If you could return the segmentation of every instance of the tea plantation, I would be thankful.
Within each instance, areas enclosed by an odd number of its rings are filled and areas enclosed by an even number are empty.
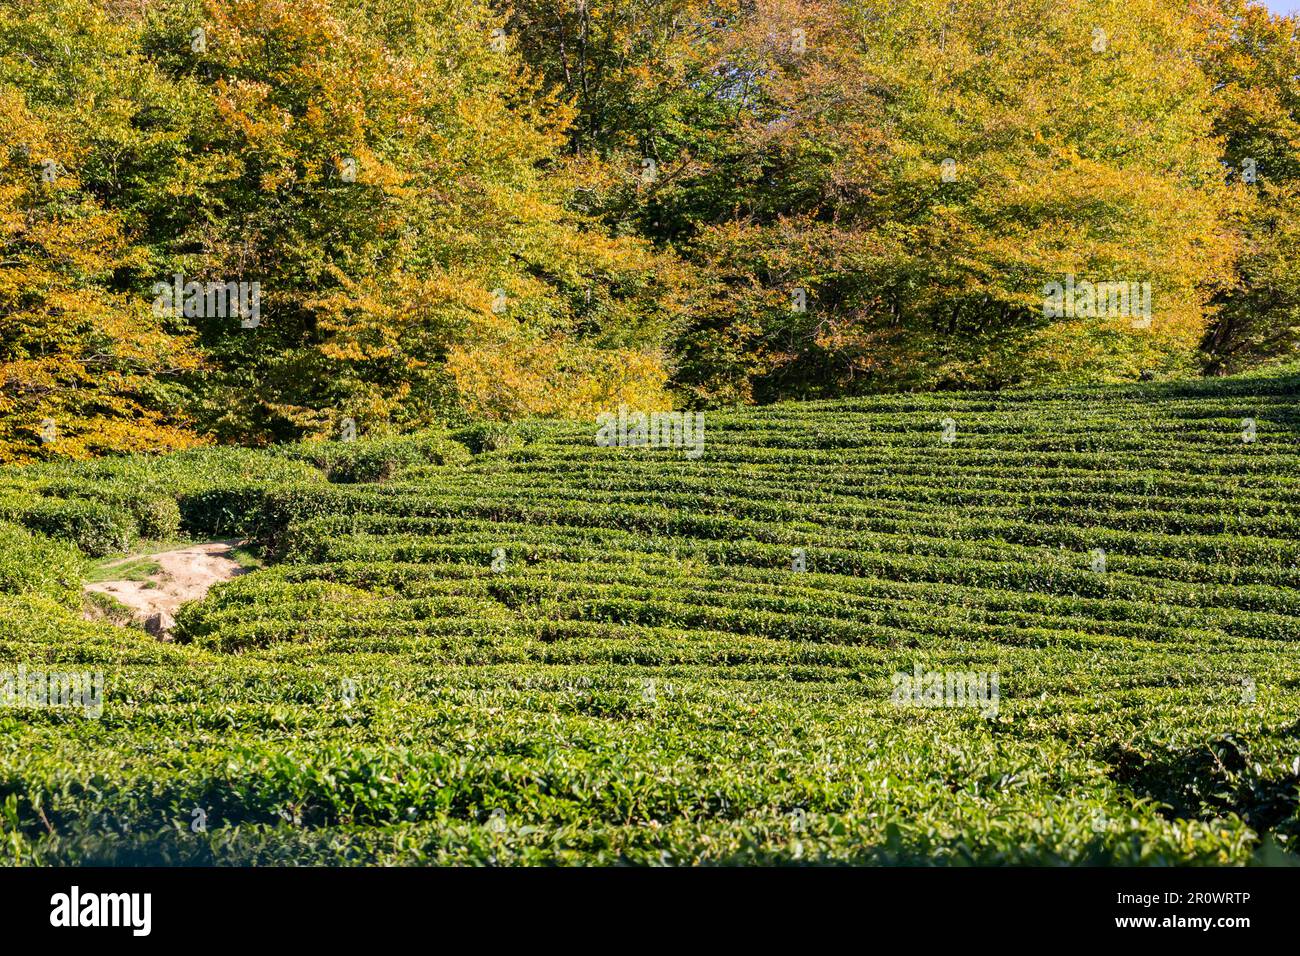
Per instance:
[[[222,449],[0,471],[0,671],[101,671],[105,680],[102,716],[58,706],[0,708],[0,864],[926,863],[1237,864],[1291,861],[1300,833],[1300,371],[1215,381],[1027,393],[908,395],[707,413],[702,456],[671,447],[599,447],[593,424],[548,423],[260,451]],[[84,616],[81,581],[90,557],[127,552],[141,540],[251,537],[269,563],[182,609],[172,643]],[[921,706],[895,699],[896,674],[994,674],[996,706]]]

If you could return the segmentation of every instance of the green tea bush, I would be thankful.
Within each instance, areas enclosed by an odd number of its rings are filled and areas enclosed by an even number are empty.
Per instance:
[[[80,586],[84,569],[84,559],[72,545],[33,534],[22,527],[6,522],[0,522],[0,593],[42,595],[70,606],[80,606]]]
[[[264,522],[264,505],[267,493],[264,487],[254,484],[233,484],[228,486],[205,488],[181,494],[178,501],[181,526],[185,532],[195,537],[257,537]]]
[[[87,555],[94,557],[125,551],[138,533],[138,524],[128,509],[90,500],[41,498],[24,507],[8,513],[0,508],[0,514],[34,531],[71,542]]]
[[[452,433],[452,437],[476,455],[488,452],[505,451],[522,447],[533,441],[546,432],[547,426],[542,422],[526,420],[517,422],[480,422],[460,429]]]
[[[688,459],[678,447],[600,447],[592,421],[463,430],[444,448],[444,434],[262,450],[208,449],[161,457],[0,470],[0,513],[110,503],[144,525],[134,494],[171,497],[187,534],[254,537],[278,563],[224,583],[178,612],[173,644],[85,620],[42,590],[0,594],[0,640],[9,658],[103,669],[107,700],[97,723],[60,711],[0,712],[0,862],[54,864],[798,864],[1235,865],[1291,859],[1300,841],[1300,425],[1294,410],[1300,377],[1293,372],[1208,383],[985,394],[904,395],[707,412],[703,455]],[[899,679],[918,674],[997,674],[996,709],[899,703]],[[191,832],[194,807],[208,809],[208,831]]]
[[[132,510],[138,524],[140,533],[143,537],[156,540],[165,540],[173,538],[179,534],[181,526],[181,512],[175,497],[158,495],[140,495],[134,500]]]
[[[417,465],[443,466],[468,461],[470,456],[464,445],[441,433],[426,433],[390,438],[367,438],[354,441],[332,441],[290,446],[281,452],[292,460],[308,462],[320,470],[329,481],[339,483],[382,482],[390,480],[403,469]]]

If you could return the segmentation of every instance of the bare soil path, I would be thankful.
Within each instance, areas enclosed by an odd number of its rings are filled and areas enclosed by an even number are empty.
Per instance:
[[[175,612],[182,603],[203,598],[214,584],[229,580],[249,570],[233,559],[232,554],[242,541],[218,541],[199,544],[148,555],[149,560],[157,563],[160,569],[146,580],[103,581],[86,585],[86,590],[106,594],[134,611],[152,633],[165,636],[171,629]],[[139,556],[131,556],[106,567],[139,561]]]

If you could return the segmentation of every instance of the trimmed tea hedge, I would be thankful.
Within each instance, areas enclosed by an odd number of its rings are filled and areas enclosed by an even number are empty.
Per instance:
[[[227,449],[0,471],[0,516],[42,535],[0,523],[0,543],[17,557],[0,560],[0,666],[103,672],[105,708],[98,720],[61,708],[0,708],[0,862],[105,864],[786,863],[1244,864],[1294,851],[1300,832],[1300,374],[1288,372],[1209,382],[996,394],[903,395],[706,413],[703,455],[687,459],[681,449],[597,446],[594,423],[537,423],[258,451]],[[175,528],[194,536],[251,536],[273,562],[180,611],[175,644],[80,619],[68,602],[80,559],[61,538],[94,555]],[[897,706],[898,674],[997,674],[997,709]]]

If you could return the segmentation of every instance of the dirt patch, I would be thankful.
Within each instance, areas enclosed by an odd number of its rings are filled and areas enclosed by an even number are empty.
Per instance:
[[[203,598],[214,584],[229,580],[248,571],[232,558],[235,549],[243,543],[239,541],[216,541],[148,555],[149,560],[157,564],[158,570],[145,580],[102,581],[84,586],[86,591],[107,595],[133,611],[136,618],[145,623],[147,630],[159,636],[165,636],[171,631],[175,612],[182,603]],[[139,561],[139,556],[132,556],[108,566],[133,564]]]

